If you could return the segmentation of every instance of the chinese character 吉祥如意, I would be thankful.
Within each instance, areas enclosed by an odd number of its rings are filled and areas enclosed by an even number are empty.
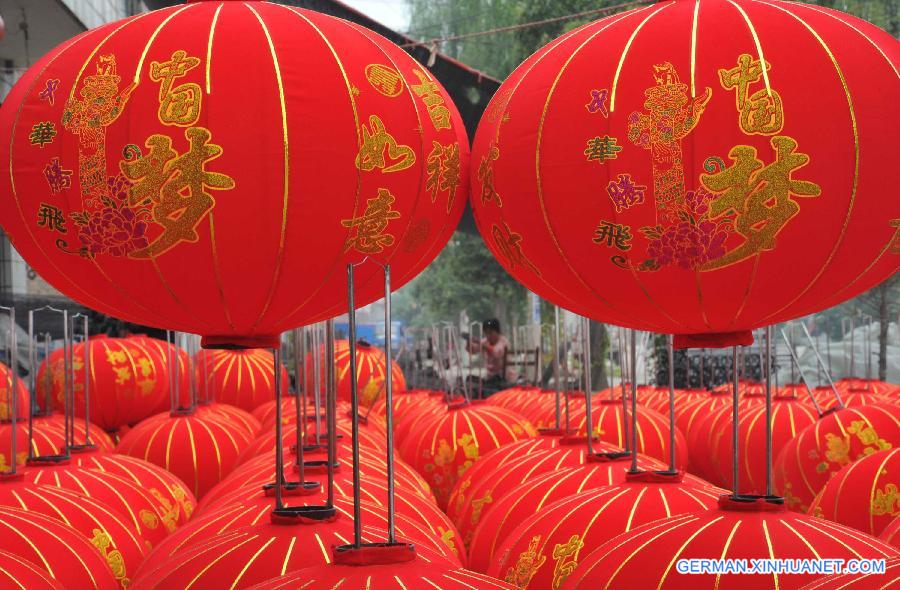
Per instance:
[[[415,163],[415,154],[411,147],[404,145],[399,145],[394,137],[387,132],[381,119],[376,115],[371,115],[369,119],[369,127],[362,126],[362,143],[355,162],[358,169],[367,172],[379,168],[385,173],[395,172],[409,168]],[[387,149],[387,157],[384,156]]]
[[[416,95],[422,98],[434,126],[436,130],[447,129],[451,129],[451,116],[450,111],[445,105],[444,99],[441,94],[437,83],[432,80],[427,74],[417,69],[412,71],[420,80],[420,84],[410,86]]]
[[[367,200],[367,207],[361,216],[341,221],[341,225],[352,230],[345,244],[345,252],[353,249],[366,254],[381,253],[385,247],[393,245],[395,239],[393,234],[386,233],[387,226],[391,220],[400,218],[400,213],[392,208],[395,198],[388,189],[380,188],[376,197]]]
[[[447,212],[451,211],[455,198],[457,189],[461,181],[461,175],[458,142],[444,146],[433,140],[433,148],[426,160],[426,189],[431,195],[432,204],[436,201],[438,192],[448,192]]]

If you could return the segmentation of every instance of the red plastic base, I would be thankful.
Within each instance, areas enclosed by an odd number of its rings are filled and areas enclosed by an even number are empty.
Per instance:
[[[704,348],[724,348],[736,346],[751,346],[754,342],[752,331],[738,331],[736,332],[715,333],[707,334],[674,334],[673,349]]]
[[[361,566],[386,565],[403,563],[413,561],[416,557],[415,547],[411,544],[399,543],[391,544],[386,543],[382,544],[367,544],[357,547],[350,545],[333,547],[333,562],[338,565]]]
[[[220,336],[214,335],[206,335],[201,337],[201,347],[205,349],[248,349],[263,348],[280,349],[280,335],[253,335],[255,336],[224,335]]]

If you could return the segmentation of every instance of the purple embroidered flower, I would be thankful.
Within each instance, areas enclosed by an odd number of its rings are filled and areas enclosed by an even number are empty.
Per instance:
[[[696,225],[688,222],[681,222],[668,226],[658,238],[651,240],[648,246],[648,256],[656,261],[659,267],[674,265],[684,269],[696,269],[709,261],[717,259],[725,254],[725,242],[728,236],[727,226],[710,221],[703,221]]]
[[[125,207],[119,209],[108,207],[101,210],[91,213],[87,224],[81,227],[79,233],[79,238],[83,245],[91,255],[103,253],[119,257],[125,256],[131,252],[147,247],[150,243],[146,236],[147,224],[145,220],[140,219],[132,209]]]

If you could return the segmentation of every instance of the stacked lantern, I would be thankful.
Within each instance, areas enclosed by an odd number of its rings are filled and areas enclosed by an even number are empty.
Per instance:
[[[356,378],[360,399],[360,405],[365,408],[371,408],[383,398],[385,385],[385,356],[382,350],[361,339],[357,342],[356,351],[357,373]],[[350,401],[350,381],[353,377],[350,373],[350,351],[349,342],[345,340],[336,340],[334,350],[338,400]],[[325,355],[320,353],[321,362],[318,375],[320,383],[316,384],[316,372],[311,369],[314,363],[312,352],[307,357],[307,376],[306,381],[307,391],[313,391],[318,387],[324,391],[325,371]],[[391,362],[392,384],[396,392],[403,392],[406,388],[405,378],[397,362]]]

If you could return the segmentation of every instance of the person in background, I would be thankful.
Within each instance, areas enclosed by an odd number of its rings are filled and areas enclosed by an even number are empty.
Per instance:
[[[485,376],[482,386],[484,394],[489,395],[506,388],[509,377],[507,366],[507,355],[509,348],[509,341],[502,334],[499,320],[494,318],[483,321],[483,337],[480,342],[471,342],[470,353],[482,352],[484,358]]]

